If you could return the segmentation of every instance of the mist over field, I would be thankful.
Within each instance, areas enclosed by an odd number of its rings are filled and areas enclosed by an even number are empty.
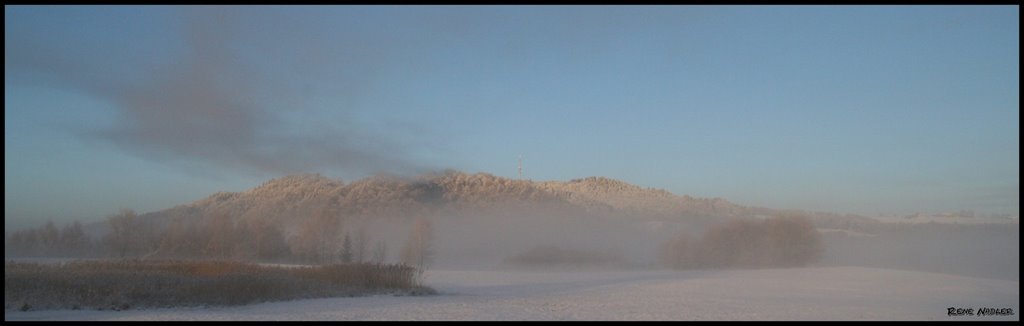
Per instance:
[[[1018,6],[150,6],[6,6],[5,17],[5,320],[937,320],[1019,320],[1019,10]]]
[[[450,171],[417,177],[377,176],[348,183],[317,175],[297,175],[271,180],[256,188],[238,193],[219,193],[192,203],[141,215],[126,210],[105,223],[58,227],[51,225],[9,234],[4,250],[8,260],[57,264],[70,272],[78,267],[60,262],[78,258],[101,261],[127,258],[145,261],[234,261],[289,266],[371,264],[400,264],[424,273],[416,284],[433,287],[437,294],[415,299],[390,299],[364,291],[368,301],[389,307],[387,311],[355,301],[349,307],[320,312],[318,305],[280,305],[281,315],[248,315],[246,307],[168,312],[175,304],[127,299],[84,299],[74,305],[44,301],[9,291],[5,305],[11,319],[117,318],[138,319],[510,319],[514,320],[587,319],[945,319],[945,307],[925,307],[924,302],[1018,310],[1019,254],[1019,225],[1018,221],[964,217],[961,223],[886,222],[861,216],[748,207],[721,200],[677,196],[662,190],[635,186],[621,181],[597,177],[564,181],[537,182]],[[33,311],[78,307],[106,310],[161,308],[124,314],[44,314]],[[664,300],[700,307],[707,311],[674,311]],[[714,302],[731,300],[749,301],[724,313]],[[506,308],[496,315],[481,314],[492,305],[521,307],[524,311]],[[889,307],[858,300],[875,296],[889,297]],[[603,309],[622,309],[630,301],[632,315],[604,314]],[[779,314],[778,310],[812,307],[815,313]],[[463,302],[465,295],[485,296],[488,300]],[[759,305],[764,296],[776,298],[770,306]],[[214,302],[264,302],[261,298]],[[1014,315],[991,315],[986,319],[1018,318]],[[450,309],[421,315],[411,311]],[[22,266],[8,265],[8,277]],[[282,298],[303,298],[302,294],[281,294]],[[937,298],[937,288],[949,292]]]

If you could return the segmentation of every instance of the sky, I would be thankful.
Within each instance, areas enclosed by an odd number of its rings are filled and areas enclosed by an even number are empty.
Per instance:
[[[523,156],[524,178],[540,181],[602,176],[694,197],[719,197],[744,205],[870,215],[971,210],[981,214],[1019,214],[1019,6],[195,6],[5,6],[5,227],[39,226],[47,221],[99,220],[124,208],[150,212],[192,202],[218,191],[243,191],[276,177],[298,173],[318,173],[348,182],[379,173],[413,175],[446,169],[516,178],[518,155]]]

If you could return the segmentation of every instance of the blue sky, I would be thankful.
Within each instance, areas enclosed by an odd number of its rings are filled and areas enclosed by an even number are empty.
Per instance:
[[[125,207],[147,212],[194,201],[217,191],[242,191],[277,176],[312,171],[350,181],[380,172],[415,174],[447,168],[515,177],[517,155],[524,155],[526,177],[535,180],[564,180],[597,175],[698,197],[721,197],[740,204],[873,215],[972,210],[981,213],[1019,213],[1019,6],[459,6],[325,7],[5,6],[5,226],[35,226],[49,220],[96,220]]]

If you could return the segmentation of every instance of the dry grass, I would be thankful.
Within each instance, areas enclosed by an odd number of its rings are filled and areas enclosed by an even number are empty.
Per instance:
[[[240,305],[260,302],[342,296],[352,296],[385,293],[402,295],[427,294],[435,292],[416,283],[414,268],[402,265],[354,264],[299,267],[266,266],[248,263],[216,261],[156,261],[121,260],[117,261],[79,261],[57,264],[5,262],[5,309],[35,310],[42,309],[121,309],[167,307]]]

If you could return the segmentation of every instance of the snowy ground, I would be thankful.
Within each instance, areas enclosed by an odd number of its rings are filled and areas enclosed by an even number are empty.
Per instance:
[[[877,220],[888,223],[907,223],[911,224],[928,223],[963,224],[1006,224],[1019,225],[1019,218],[1002,218],[980,217],[975,217],[939,216],[917,216],[910,218],[890,216],[883,216],[873,217]]]
[[[920,272],[858,267],[817,267],[813,268],[719,271],[525,272],[473,271],[429,271],[426,283],[443,293],[435,296],[407,297],[382,296],[304,300],[221,308],[203,308],[120,311],[5,311],[5,320],[966,320],[1019,320],[1019,282]],[[964,316],[954,317],[946,315],[949,307],[977,309],[981,307],[1013,309],[1013,315],[993,317]]]

